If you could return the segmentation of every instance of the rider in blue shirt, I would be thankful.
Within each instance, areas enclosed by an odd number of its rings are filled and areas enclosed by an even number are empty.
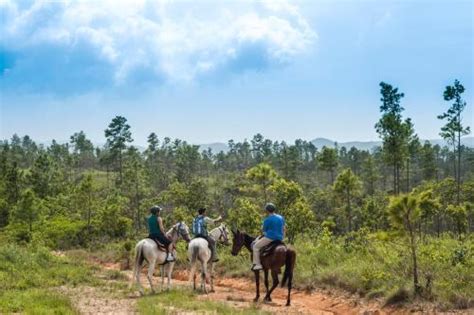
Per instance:
[[[264,207],[268,214],[263,223],[263,228],[262,228],[264,236],[256,240],[256,241],[253,247],[253,264],[252,269],[253,271],[262,270],[263,268],[260,261],[260,250],[264,247],[268,245],[273,241],[278,240],[282,241],[284,236],[285,230],[285,222],[284,218],[280,215],[275,213],[276,209],[275,205],[271,203],[267,203]]]

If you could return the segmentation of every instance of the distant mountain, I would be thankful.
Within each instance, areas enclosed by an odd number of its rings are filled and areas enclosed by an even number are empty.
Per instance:
[[[355,147],[360,150],[371,150],[378,146],[382,145],[382,141],[350,141],[348,142],[337,142],[338,147],[345,147],[348,149]],[[211,149],[213,153],[228,152],[229,149],[226,143],[215,142],[217,143],[203,144],[200,145],[200,150],[203,151],[209,148]],[[336,141],[325,138],[317,138],[310,141],[320,150],[323,146],[334,148]],[[470,148],[474,148],[474,137],[463,137],[462,140],[462,144]],[[442,139],[431,139],[430,141],[433,145],[437,145],[444,146],[448,144]],[[422,144],[426,140],[421,140]]]
[[[337,142],[338,147],[344,147],[348,148],[355,147],[360,150],[371,150],[376,147],[382,145],[382,141],[353,141],[349,142]],[[311,141],[319,150],[324,146],[333,148],[336,142],[325,138],[317,138]],[[474,137],[465,137],[461,139],[461,143],[467,147],[474,148]],[[432,139],[427,141],[431,142],[434,145],[438,145],[443,146],[447,145],[446,141],[442,139]],[[423,143],[427,140],[421,140],[421,143]]]
[[[380,141],[351,141],[349,142],[337,142],[337,146],[339,147],[343,147],[343,146],[349,149],[350,148],[355,147],[360,150],[371,150],[376,147],[381,145],[383,143]],[[335,147],[336,141],[331,140],[324,138],[317,138],[311,141],[318,149],[320,149],[325,146],[328,147],[333,148]]]
[[[225,153],[227,153],[229,149],[228,145],[224,143],[217,142],[215,143],[205,144],[201,144],[200,146],[200,150],[203,151],[207,150],[210,148],[214,154],[218,153],[222,151]]]

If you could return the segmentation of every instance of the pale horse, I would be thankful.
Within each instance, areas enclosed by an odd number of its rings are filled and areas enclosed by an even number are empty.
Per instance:
[[[193,289],[196,290],[196,267],[198,260],[201,265],[201,290],[207,294],[208,292],[206,286],[206,280],[210,278],[210,282],[211,292],[214,292],[213,277],[214,279],[214,262],[211,261],[211,251],[208,245],[208,241],[203,238],[200,237],[192,239],[188,246],[188,255],[190,262],[190,283],[192,280]],[[229,245],[229,237],[228,239],[229,232],[225,224],[221,223],[220,226],[210,231],[209,236],[213,238],[218,243]],[[207,268],[209,263],[209,269]]]
[[[159,249],[155,241],[149,238],[145,238],[138,242],[135,248],[135,261],[133,275],[131,285],[132,287],[134,278],[142,295],[144,294],[144,290],[140,282],[140,275],[141,271],[144,266],[143,262],[146,261],[148,264],[148,271],[147,276],[150,286],[151,291],[155,293],[152,283],[152,278],[154,273],[156,262],[161,266],[161,285],[163,290],[164,283],[165,271],[167,276],[167,288],[170,289],[171,285],[171,276],[175,262],[169,262],[165,264],[166,260],[166,252]],[[183,222],[178,222],[165,234],[175,245],[180,237],[189,243],[190,242],[189,227]],[[173,254],[176,258],[176,249]]]

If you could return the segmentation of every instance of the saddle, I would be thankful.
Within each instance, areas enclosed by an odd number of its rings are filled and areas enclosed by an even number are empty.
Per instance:
[[[270,255],[273,254],[273,253],[278,246],[286,246],[284,242],[280,240],[274,240],[269,244],[261,249],[260,254],[261,257],[265,257]]]
[[[154,241],[155,241],[155,242],[157,245],[159,250],[162,251],[166,252],[167,251],[167,247],[158,241],[157,239],[149,238],[150,239]]]

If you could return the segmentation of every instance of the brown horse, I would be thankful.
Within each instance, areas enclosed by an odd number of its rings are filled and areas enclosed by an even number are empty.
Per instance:
[[[277,246],[274,250],[272,254],[261,258],[264,274],[265,287],[267,292],[263,301],[270,302],[271,300],[271,294],[278,285],[279,283],[278,275],[281,271],[281,267],[285,264],[285,269],[282,280],[281,287],[283,287],[288,280],[288,289],[287,302],[286,306],[290,306],[291,302],[290,298],[292,285],[293,275],[296,259],[296,252],[282,244]],[[251,245],[255,238],[237,230],[238,231],[232,231],[233,235],[233,240],[232,255],[236,256],[244,245],[252,254]],[[260,295],[260,276],[259,271],[254,271],[256,284],[256,296],[254,300],[256,303],[259,299]],[[273,281],[272,286],[269,290],[268,272],[271,271],[272,279]]]

